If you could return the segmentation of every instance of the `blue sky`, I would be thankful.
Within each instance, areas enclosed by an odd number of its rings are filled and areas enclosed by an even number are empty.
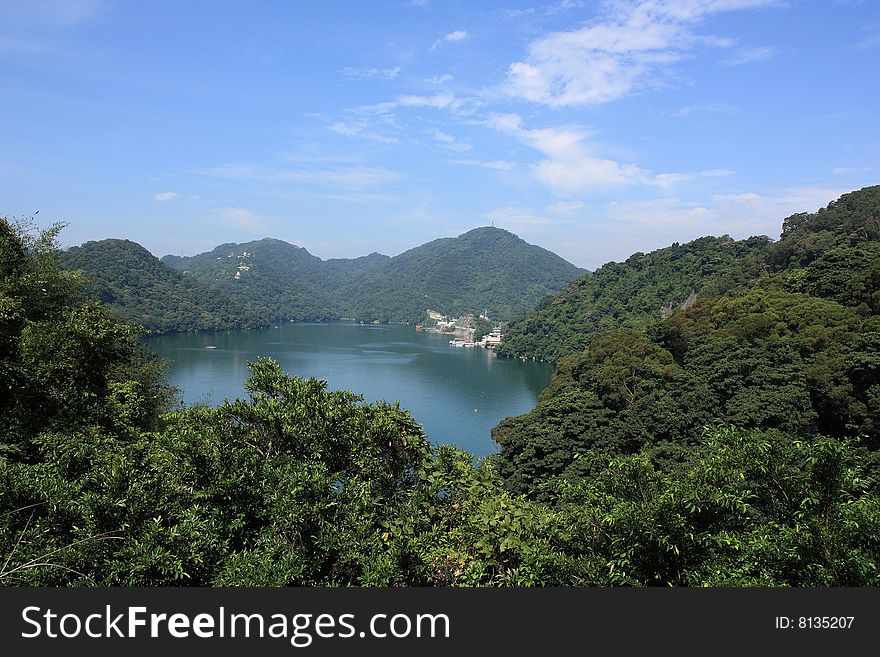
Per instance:
[[[319,257],[353,257],[375,251],[394,255],[428,240],[495,223],[586,268],[706,234],[777,236],[782,218],[796,211],[813,211],[844,192],[880,182],[880,3],[873,0],[637,0],[522,2],[413,1],[379,2],[149,2],[0,0],[0,215],[24,217],[39,211],[38,224],[67,221],[63,245],[114,236],[136,240],[157,255],[197,253],[223,242],[275,237],[304,246]]]

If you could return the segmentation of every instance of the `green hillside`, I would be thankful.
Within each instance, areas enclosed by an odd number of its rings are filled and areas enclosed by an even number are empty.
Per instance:
[[[323,290],[324,282],[321,272],[322,261],[305,249],[279,240],[267,238],[258,241],[222,244],[209,252],[190,257],[165,256],[162,260],[165,264],[183,272],[188,276],[222,291],[231,298],[250,315],[258,318],[264,323],[282,320],[319,320],[339,316],[337,303]]]
[[[500,350],[504,355],[534,357],[555,361],[564,355],[582,350],[597,332],[617,327],[641,327],[700,297],[744,288],[759,274],[764,265],[764,251],[771,241],[760,237],[737,241],[726,236],[701,238],[686,244],[678,244],[646,254],[636,253],[622,263],[608,263],[588,276],[581,277],[559,293],[543,300],[534,311],[511,325]]]
[[[690,456],[705,427],[720,422],[746,428],[778,432],[789,439],[807,439],[818,434],[840,438],[853,437],[873,453],[880,444],[880,321],[877,302],[880,289],[880,230],[880,186],[845,195],[818,213],[794,215],[784,221],[782,237],[776,244],[759,239],[737,242],[706,238],[605,267],[541,305],[528,319],[513,328],[507,353],[523,347],[560,360],[552,382],[535,409],[522,416],[504,419],[492,432],[502,449],[496,463],[511,490],[552,497],[561,480],[591,479],[614,456],[647,451],[660,470],[674,469]],[[661,315],[659,303],[678,303],[690,288],[699,292],[692,304]],[[699,267],[707,276],[700,287],[690,277]],[[543,335],[534,328],[547,327]]]
[[[584,272],[551,252],[527,243],[512,233],[496,228],[485,227],[472,230],[457,237],[438,239],[400,254],[340,290],[340,297],[352,301],[348,311],[357,319],[416,322],[423,319],[428,308],[450,315],[486,312],[493,318],[509,319],[533,306],[542,297],[562,287]]]
[[[84,271],[92,279],[88,289],[92,295],[108,306],[124,321],[159,332],[222,329],[249,326],[256,322],[226,294],[216,289],[166,266],[141,246],[128,240],[109,239],[89,242],[60,253],[61,264],[67,269]]]

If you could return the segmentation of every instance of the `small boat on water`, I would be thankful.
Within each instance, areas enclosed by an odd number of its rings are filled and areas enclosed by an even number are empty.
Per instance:
[[[213,345],[207,345],[205,348],[210,350],[217,349],[217,347]]]

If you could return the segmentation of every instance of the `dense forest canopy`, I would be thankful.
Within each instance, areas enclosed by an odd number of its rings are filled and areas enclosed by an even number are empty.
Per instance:
[[[877,187],[845,196],[821,212],[788,219],[781,241],[710,239],[635,257],[603,274],[609,285],[586,294],[586,278],[560,294],[552,325],[572,319],[554,380],[532,413],[503,421],[494,432],[502,452],[476,468],[469,455],[449,446],[431,448],[415,418],[395,404],[365,402],[354,393],[328,391],[324,382],[288,376],[269,358],[252,363],[247,399],[177,410],[158,363],[140,345],[137,332],[88,296],[82,275],[61,268],[54,242],[58,227],[39,233],[0,219],[0,550],[0,583],[15,585],[365,585],[520,586],[553,585],[800,586],[880,586],[880,471],[877,456],[880,409],[880,326],[877,314]],[[613,319],[582,336],[584,312],[607,316]],[[642,278],[639,265],[661,268]]]
[[[636,453],[647,448],[658,466],[672,468],[707,423],[722,421],[739,427],[781,431],[784,435],[804,439],[818,434],[853,439],[872,453],[880,444],[880,319],[877,302],[880,279],[877,220],[880,215],[880,186],[848,194],[816,213],[786,218],[779,242],[752,240],[727,245],[741,257],[725,258],[724,242],[709,237],[681,247],[675,246],[605,267],[547,301],[513,330],[505,351],[515,353],[531,339],[529,348],[560,359],[552,383],[533,412],[505,420],[492,431],[501,448],[497,465],[512,491],[548,496],[561,479],[591,478],[597,466],[596,456]],[[695,300],[673,312],[663,312],[663,302],[681,300],[688,288],[679,284],[696,266],[698,262],[708,275]],[[560,340],[556,345],[534,330],[541,323]],[[597,324],[584,323],[591,313]],[[632,299],[646,298],[639,306]]]

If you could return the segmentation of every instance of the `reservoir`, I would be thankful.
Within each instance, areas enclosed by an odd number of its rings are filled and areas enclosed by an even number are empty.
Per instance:
[[[148,345],[169,363],[168,381],[180,390],[185,404],[200,402],[215,405],[227,399],[247,396],[244,386],[248,373],[247,364],[260,356],[272,356],[287,374],[306,378],[314,377],[327,381],[329,390],[348,389],[364,397],[366,401],[398,401],[424,428],[429,439],[435,444],[453,443],[479,457],[498,451],[489,430],[505,417],[525,413],[534,407],[542,390],[548,386],[554,368],[550,364],[497,357],[491,349],[450,347],[450,336],[418,331],[410,325],[363,325],[352,322],[327,323],[284,323],[262,330],[167,335],[147,338]]]

